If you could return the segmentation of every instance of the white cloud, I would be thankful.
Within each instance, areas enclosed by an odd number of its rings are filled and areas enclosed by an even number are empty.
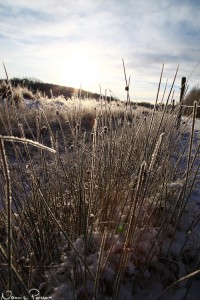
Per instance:
[[[148,93],[154,99],[156,93],[155,86],[158,82],[162,62],[165,61],[166,65],[164,80],[173,78],[176,67],[180,63],[180,77],[189,74],[200,59],[200,34],[198,30],[200,24],[200,20],[196,1],[181,1],[163,0],[159,1],[153,0],[149,1],[141,0],[106,0],[79,0],[75,1],[67,0],[37,0],[33,1],[19,0],[14,1],[10,0],[5,1],[0,0],[0,25],[1,29],[0,38],[1,46],[0,55],[7,63],[13,76],[34,76],[44,80],[63,84],[62,77],[63,68],[67,70],[67,64],[71,66],[72,62],[78,61],[81,56],[87,61],[88,72],[95,73],[91,80],[91,85],[87,84],[88,89],[97,90],[100,82],[104,88],[115,90],[119,96],[125,97],[123,72],[121,58],[125,59],[128,75],[131,74],[134,97],[147,97]],[[192,76],[192,82],[198,82],[199,70],[198,68]],[[69,72],[65,71],[65,77],[70,78],[70,67]],[[94,67],[98,68],[98,71],[94,71]],[[91,61],[91,67],[88,66]]]

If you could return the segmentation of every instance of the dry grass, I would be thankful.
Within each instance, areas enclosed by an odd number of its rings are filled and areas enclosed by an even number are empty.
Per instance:
[[[82,299],[104,299],[106,294],[116,300],[120,292],[120,287],[123,280],[130,279],[134,287],[133,294],[144,280],[147,273],[156,268],[156,263],[166,259],[167,275],[163,276],[163,288],[176,280],[170,262],[188,259],[188,272],[193,271],[200,263],[190,252],[191,239],[185,236],[185,243],[175,251],[177,233],[184,216],[191,183],[196,180],[193,174],[191,148],[188,153],[187,178],[180,167],[182,158],[188,150],[180,144],[184,134],[184,129],[177,130],[176,111],[169,113],[165,107],[160,111],[152,110],[146,115],[120,103],[74,99],[65,100],[61,97],[49,100],[39,98],[35,107],[30,108],[24,98],[18,95],[19,102],[11,106],[6,102],[0,106],[1,135],[14,136],[24,139],[29,138],[56,150],[55,154],[47,152],[40,147],[36,148],[27,143],[18,144],[15,140],[4,141],[5,149],[3,157],[7,159],[7,166],[0,173],[0,208],[0,255],[1,259],[0,280],[0,290],[8,290],[9,271],[16,270],[19,277],[13,275],[12,288],[16,295],[21,295],[25,288],[40,288],[42,293],[46,295],[52,294],[54,288],[65,284],[64,290],[73,298]],[[8,182],[11,186],[12,198],[10,204],[12,208],[10,230],[4,228],[8,223],[8,213],[5,186]],[[12,261],[8,268],[5,254],[10,248]],[[12,250],[8,245],[8,240],[12,230]],[[180,184],[174,189],[173,183],[178,177]],[[9,170],[10,178],[5,177],[5,170]],[[194,219],[190,225],[195,231]],[[192,137],[190,143],[191,147],[193,143]]]

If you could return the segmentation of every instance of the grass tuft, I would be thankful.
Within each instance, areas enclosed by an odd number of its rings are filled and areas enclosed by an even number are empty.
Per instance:
[[[101,95],[101,101],[74,97],[67,100],[61,96],[49,99],[38,93],[37,97],[21,86],[12,87],[13,104],[7,94],[7,83],[1,82],[0,125],[0,132],[2,167],[0,171],[0,248],[0,290],[5,291],[12,286],[13,295],[20,296],[32,288],[37,288],[42,295],[68,299],[120,299],[124,297],[124,287],[128,287],[129,297],[147,297],[148,291],[154,294],[154,299],[168,290],[198,274],[200,238],[197,234],[200,213],[192,208],[190,197],[198,181],[199,162],[198,157],[199,146],[194,137],[194,130],[197,107],[196,101],[192,113],[186,122],[192,121],[190,134],[186,125],[177,128],[177,118],[179,107],[171,109],[168,104],[177,74],[177,70],[166,102],[157,110],[163,66],[154,109],[149,109],[144,113],[142,109],[132,107],[130,99],[130,77],[127,81],[125,66],[123,62],[127,96],[127,105],[121,102],[109,101]],[[158,287],[156,291],[152,287],[156,277]]]

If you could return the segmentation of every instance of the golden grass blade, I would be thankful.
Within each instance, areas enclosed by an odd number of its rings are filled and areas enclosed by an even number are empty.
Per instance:
[[[12,290],[12,243],[12,199],[11,186],[11,182],[9,170],[8,165],[7,158],[3,141],[0,136],[0,151],[2,159],[2,162],[4,174],[6,181],[6,197],[7,217],[7,241],[8,261],[8,270],[9,274],[8,283],[8,288],[11,292]]]
[[[156,300],[160,300],[163,295],[170,289],[174,287],[178,284],[183,282],[184,281],[194,277],[198,275],[199,273],[200,275],[200,269],[198,270],[197,270],[181,278],[180,279],[173,283],[169,286],[163,291],[161,292]]]
[[[6,68],[4,62],[2,60],[2,62],[6,76],[7,80],[8,83],[9,80]]]
[[[19,142],[32,145],[32,146],[37,147],[44,150],[54,153],[56,153],[56,150],[53,149],[43,145],[37,142],[24,138],[20,138],[12,136],[1,136],[0,134],[0,139],[2,140],[14,142]]]

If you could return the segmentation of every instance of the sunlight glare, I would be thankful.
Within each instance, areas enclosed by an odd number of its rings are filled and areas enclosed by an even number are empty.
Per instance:
[[[80,52],[77,51],[69,56],[66,60],[62,70],[62,80],[65,84],[65,85],[69,87],[79,88],[80,86],[84,89],[90,89],[95,83],[98,87],[98,65],[97,61],[94,56],[92,57],[90,53],[88,54],[80,51]]]

